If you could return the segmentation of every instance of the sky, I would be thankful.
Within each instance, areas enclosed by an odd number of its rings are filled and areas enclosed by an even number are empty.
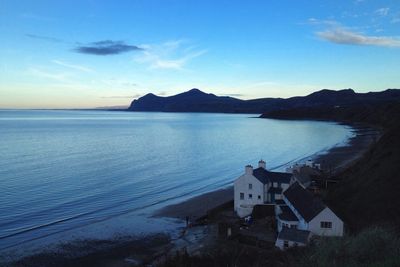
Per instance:
[[[210,93],[248,99],[267,97],[288,97],[307,94],[324,88],[331,89],[353,88],[357,92],[381,91],[390,88],[400,88],[400,0],[251,0],[247,1],[237,0],[143,0],[117,1],[71,0],[67,1],[19,0],[0,0],[0,108],[87,108],[129,105],[132,100],[151,92],[163,96],[173,95],[194,88]]]

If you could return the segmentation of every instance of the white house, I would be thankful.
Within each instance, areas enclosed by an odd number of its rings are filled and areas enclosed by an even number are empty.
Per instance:
[[[327,236],[343,236],[343,221],[332,212],[319,198],[315,198],[312,193],[307,190],[299,183],[295,181],[288,189],[283,192],[283,202],[281,201],[276,207],[277,226],[279,234],[278,239],[282,239],[276,244],[279,248],[283,248],[297,244],[299,244],[298,240],[290,239],[291,236],[297,237],[306,235],[304,231],[308,231],[310,235]],[[290,234],[287,234],[287,229],[290,229]],[[281,235],[282,230],[286,232]]]
[[[234,209],[240,218],[251,214],[254,206],[259,204],[270,203],[275,203],[275,201],[282,198],[282,192],[288,188],[290,183],[291,174],[287,173],[273,172],[267,170],[265,161],[261,160],[260,159],[257,170],[250,165],[245,166],[245,173],[235,180],[234,185]]]

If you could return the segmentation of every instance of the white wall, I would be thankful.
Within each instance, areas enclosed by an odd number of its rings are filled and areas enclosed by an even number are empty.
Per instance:
[[[284,247],[284,240],[280,239],[277,239],[275,243],[275,246],[281,249],[282,250],[286,249]],[[289,245],[289,247],[291,247],[295,246],[295,242],[292,241],[288,241]],[[297,246],[304,246],[307,244],[301,243],[297,243]]]
[[[248,205],[253,206],[259,204],[264,204],[264,185],[256,178],[250,174],[244,174],[237,179],[234,183],[234,208],[237,213],[239,205]],[[240,193],[244,193],[244,198],[242,201],[240,198]],[[249,189],[249,184],[252,184],[252,189]],[[249,198],[249,194],[252,194],[252,199]],[[261,196],[260,200],[257,196]]]
[[[308,231],[310,231],[314,234],[324,236],[343,236],[343,221],[339,218],[327,207],[308,223],[309,227]],[[321,221],[325,221],[332,222],[332,227],[331,229],[321,228]]]
[[[283,190],[282,189],[282,193],[286,190],[288,189],[289,185],[290,184],[282,183],[281,186]]]
[[[298,225],[298,221],[288,221],[280,220],[278,217],[277,219],[277,230],[278,232],[282,231],[282,229],[284,225],[284,223],[286,227],[299,229]],[[299,230],[303,230],[305,229],[301,229]]]
[[[269,196],[268,192],[269,186],[270,185],[266,184],[264,186],[264,201],[266,202],[270,202]]]

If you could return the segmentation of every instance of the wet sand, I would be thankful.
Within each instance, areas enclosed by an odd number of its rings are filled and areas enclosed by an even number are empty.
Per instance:
[[[154,216],[159,217],[168,217],[179,218],[185,220],[186,216],[190,216],[190,220],[194,220],[207,214],[207,211],[213,208],[223,204],[233,199],[233,188],[231,185],[230,187],[207,193],[192,198],[186,201],[176,204],[165,207],[155,212]]]
[[[348,140],[348,142],[346,146],[333,147],[324,154],[319,155],[313,160],[317,163],[320,163],[324,171],[334,175],[348,167],[354,162],[362,156],[372,145],[378,141],[381,135],[381,130],[376,128],[371,128],[371,127],[359,124],[354,124],[356,125],[351,125],[356,135]]]

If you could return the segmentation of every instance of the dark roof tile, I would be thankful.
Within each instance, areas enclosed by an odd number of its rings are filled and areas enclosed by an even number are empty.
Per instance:
[[[278,215],[279,219],[286,221],[298,221],[298,219],[294,213],[292,211],[287,205],[281,205],[280,208],[282,211],[282,213]]]
[[[289,184],[292,174],[288,173],[274,172],[269,171],[261,167],[254,169],[253,174],[261,183],[266,184],[269,182],[273,182],[284,183]]]
[[[300,230],[299,229],[283,227],[281,231],[280,233],[279,231],[278,239],[286,240],[296,242],[305,244],[308,242],[310,235],[310,231]]]
[[[303,188],[298,182],[296,182],[290,186],[287,190],[285,190],[283,194],[286,198],[300,214],[304,218],[306,222],[309,222],[324,209],[326,208],[325,204],[319,199],[314,197],[312,193]]]

